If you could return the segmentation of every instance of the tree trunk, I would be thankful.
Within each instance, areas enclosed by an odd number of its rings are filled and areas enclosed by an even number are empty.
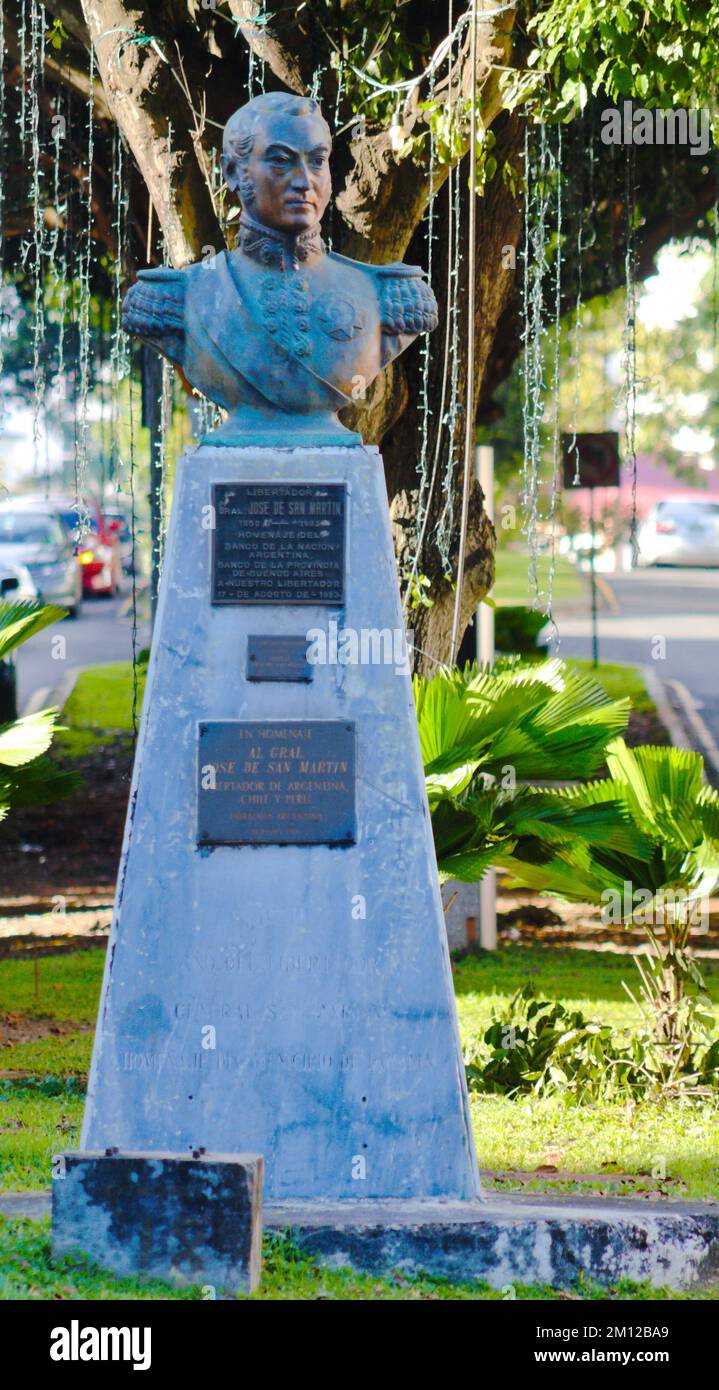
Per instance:
[[[439,418],[444,362],[444,338],[451,310],[447,294],[447,187],[440,193],[439,238],[432,257],[440,268],[434,278],[441,313],[429,366],[428,396],[430,401],[428,464],[430,475],[437,455],[436,482],[430,502],[428,522],[417,571],[429,579],[432,607],[416,606],[408,611],[408,622],[414,631],[417,671],[431,675],[437,663],[449,661],[455,596],[464,465],[468,316],[466,229],[469,197],[466,169],[460,169],[460,258],[458,284],[457,414],[451,441],[448,427]],[[522,228],[522,207],[501,173],[502,162],[518,165],[521,140],[520,121],[514,116],[500,122],[496,150],[500,169],[479,201],[476,236],[477,288],[475,308],[475,377],[472,408],[475,420],[494,383],[488,367],[500,326],[515,293],[514,259]],[[422,351],[416,343],[406,356],[404,388],[408,406],[389,427],[382,443],[400,576],[406,585],[414,562],[418,530],[419,448],[422,420]],[[459,633],[466,629],[478,604],[494,583],[495,533],[484,509],[484,497],[476,480],[471,486]],[[452,501],[455,524],[449,549],[450,571],[446,575],[433,534],[448,496],[442,482],[446,477],[450,446],[454,454]],[[445,398],[445,419],[449,409],[450,394],[448,381]]]

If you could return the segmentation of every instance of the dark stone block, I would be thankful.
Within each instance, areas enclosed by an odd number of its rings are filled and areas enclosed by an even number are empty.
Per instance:
[[[165,1279],[180,1284],[194,1283],[230,1292],[255,1290],[259,1283],[261,1259],[263,1160],[259,1155],[201,1154],[198,1158],[170,1153],[67,1152],[55,1158],[56,1179],[52,1189],[52,1249],[54,1258],[79,1248],[100,1266],[121,1277],[140,1276]]]

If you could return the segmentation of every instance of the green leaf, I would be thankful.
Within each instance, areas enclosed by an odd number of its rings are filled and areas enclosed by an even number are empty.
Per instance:
[[[611,84],[615,91],[622,95],[631,95],[633,88],[633,80],[630,68],[623,63],[619,63],[614,65],[611,71],[610,80]]]
[[[58,769],[47,757],[39,757],[28,765],[0,774],[0,802],[14,809],[38,805],[69,795],[81,782],[77,774]]]
[[[31,762],[46,751],[52,740],[55,722],[59,713],[55,707],[25,717],[0,727],[0,764],[11,767],[19,767]]]
[[[7,657],[19,644],[59,619],[65,616],[67,610],[35,601],[24,601],[13,603],[0,603],[0,659]]]

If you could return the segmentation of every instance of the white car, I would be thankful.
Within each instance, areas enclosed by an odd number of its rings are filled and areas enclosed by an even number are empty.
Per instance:
[[[0,558],[0,599],[5,602],[33,601],[39,599],[39,592],[26,565],[12,562],[6,559]]]
[[[719,500],[672,498],[657,504],[640,525],[637,536],[640,566],[668,565],[687,566],[719,566]]]
[[[78,617],[82,601],[82,570],[75,555],[71,536],[57,512],[45,500],[30,499],[24,502],[20,500],[8,500],[0,503],[0,562],[27,567],[43,603],[66,606],[71,617]]]
[[[15,603],[21,601],[36,600],[39,596],[31,575],[26,566],[0,559],[0,603]],[[17,718],[18,713],[17,700],[17,678],[13,652],[5,658],[0,658],[0,726]]]

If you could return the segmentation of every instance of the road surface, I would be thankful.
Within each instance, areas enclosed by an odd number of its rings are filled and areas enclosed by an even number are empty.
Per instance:
[[[113,599],[91,599],[83,602],[80,617],[76,620],[67,619],[46,629],[22,645],[16,652],[18,680],[18,709],[24,713],[30,708],[43,708],[51,693],[60,685],[67,673],[94,664],[128,660],[132,659],[132,626],[131,613],[127,613],[127,595]],[[147,644],[147,631],[142,626],[138,633],[138,649]]]
[[[603,604],[599,617],[599,660],[650,667],[671,692],[678,681],[690,694],[715,743],[719,746],[719,570],[666,568],[602,576],[615,600],[616,612]],[[568,657],[591,657],[591,621],[574,613],[563,615],[559,604],[555,615],[560,635],[560,653]]]

